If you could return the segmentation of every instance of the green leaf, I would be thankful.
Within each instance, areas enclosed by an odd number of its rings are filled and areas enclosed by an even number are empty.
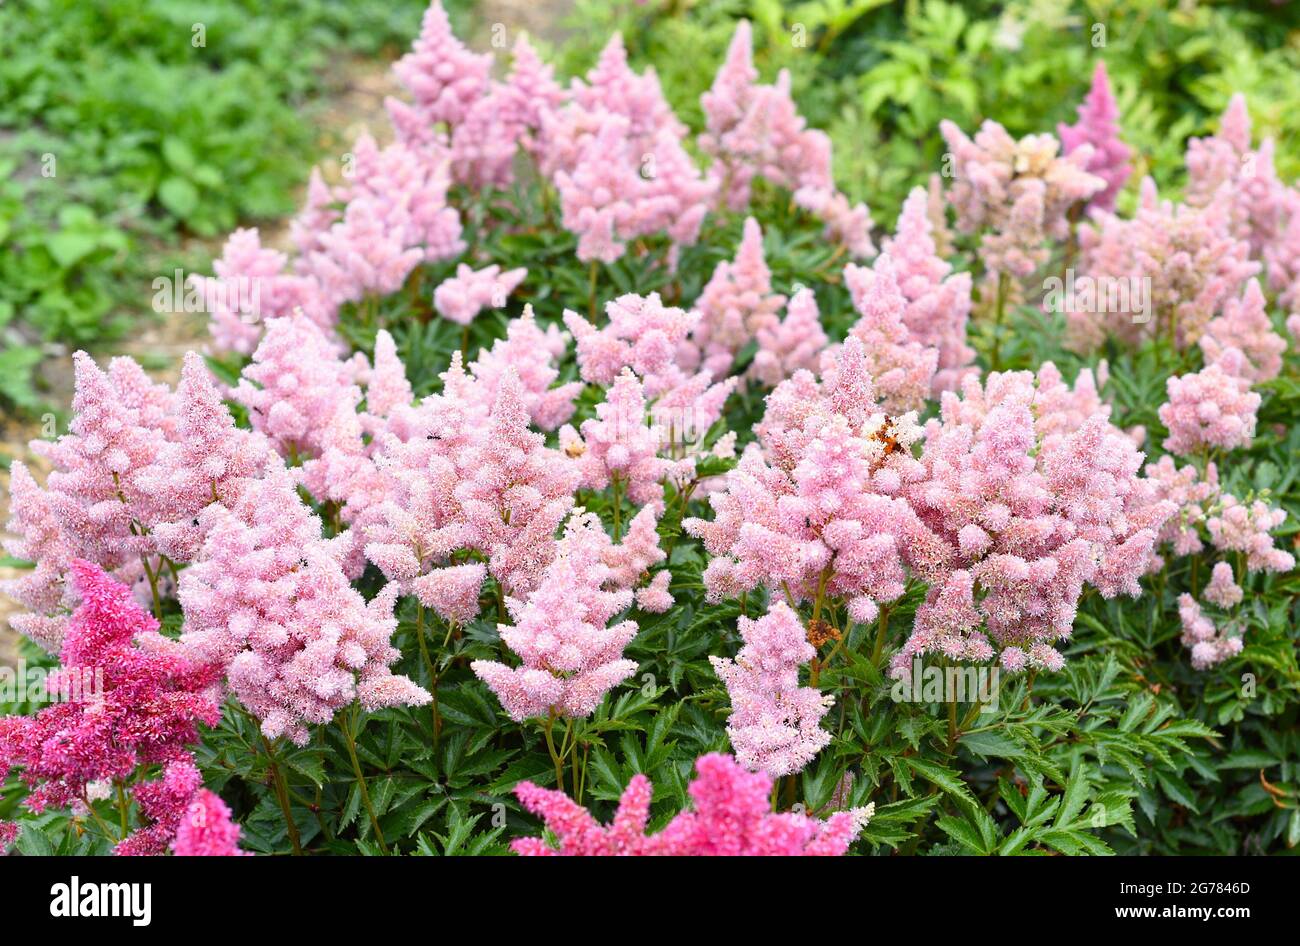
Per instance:
[[[187,180],[177,177],[171,177],[164,180],[158,189],[158,199],[166,209],[179,219],[185,220],[195,211],[199,202],[199,193],[193,184]]]

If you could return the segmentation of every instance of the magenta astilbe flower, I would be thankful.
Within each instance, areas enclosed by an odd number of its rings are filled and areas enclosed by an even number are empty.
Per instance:
[[[939,126],[952,154],[954,182],[948,194],[957,214],[958,230],[968,234],[981,233],[980,253],[988,270],[1023,280],[1031,276],[1049,257],[1048,241],[1061,241],[1069,236],[1069,209],[1104,190],[1107,182],[1086,170],[1093,157],[1093,147],[1085,142],[1065,156],[1058,156],[1059,142],[1051,134],[1029,135],[1017,141],[998,123],[987,119],[972,140],[950,121],[944,120]]]
[[[525,267],[502,272],[499,265],[491,265],[476,271],[464,264],[458,264],[456,275],[442,282],[434,292],[434,305],[445,318],[462,325],[468,325],[480,311],[486,308],[504,308],[509,296],[522,282],[527,275]]]
[[[575,718],[591,715],[609,690],[636,672],[637,663],[622,657],[623,649],[639,630],[635,622],[627,619],[609,627],[610,620],[633,603],[633,593],[627,589],[604,590],[610,571],[600,558],[597,545],[579,537],[586,527],[581,518],[571,524],[537,587],[526,600],[506,599],[514,626],[499,626],[501,640],[523,663],[513,668],[497,661],[473,661],[470,668],[496,694],[506,712],[516,721],[552,714]]]
[[[352,366],[341,361],[330,342],[312,322],[300,315],[289,318],[272,320],[250,363],[244,368],[238,385],[232,392],[232,399],[246,407],[253,430],[264,433],[283,456],[319,456],[326,446],[326,430],[337,414],[343,412],[355,416],[361,397]]]
[[[259,478],[280,462],[263,434],[237,428],[199,354],[190,351],[184,358],[182,378],[175,395],[180,416],[179,439],[164,446],[156,462],[141,475],[138,483],[149,496],[158,516],[152,530],[158,549],[175,563],[190,562],[197,553],[204,537],[198,514],[211,503],[234,504],[251,481]]]
[[[393,74],[411,94],[422,117],[430,124],[443,123],[454,125],[461,121],[472,104],[486,92],[490,78],[492,55],[471,53],[454,35],[448,17],[439,0],[434,0],[423,16],[420,34],[413,44],[411,50],[393,65]]]
[[[771,273],[764,259],[761,228],[752,216],[745,220],[742,239],[734,261],[720,261],[693,307],[701,316],[692,333],[692,339],[699,352],[699,363],[714,376],[720,378],[727,375],[734,355],[762,330],[778,324],[778,314],[786,301],[786,296],[772,292]]]
[[[520,838],[511,843],[516,854],[530,856],[842,856],[873,814],[874,806],[833,814],[826,822],[795,812],[773,813],[770,807],[771,777],[763,773],[748,773],[728,755],[708,754],[696,760],[697,776],[689,789],[695,808],[680,812],[658,834],[646,836],[653,786],[643,774],[636,774],[626,787],[611,825],[605,827],[561,791],[543,789],[525,780],[514,789],[525,808],[542,818],[548,830],[556,835],[559,847],[553,848],[540,838]]]
[[[1081,270],[1094,278],[1075,291],[1080,294],[1106,285],[1137,287],[1140,280],[1149,281],[1149,293],[1132,287],[1126,295],[1108,294],[1105,305],[1080,297],[1066,312],[1069,343],[1074,348],[1087,351],[1098,347],[1109,334],[1132,346],[1151,336],[1171,336],[1180,349],[1196,342],[1208,323],[1230,299],[1238,297],[1250,277],[1259,273],[1259,264],[1250,260],[1250,245],[1232,235],[1223,201],[1200,208],[1160,200],[1153,181],[1148,177],[1142,181],[1140,205],[1131,220],[1103,212],[1095,213],[1091,224],[1081,225],[1078,234],[1082,255]]]
[[[309,724],[326,725],[339,710],[358,700],[367,708],[428,703],[429,695],[406,678],[393,676],[388,668],[400,656],[389,640],[397,625],[391,614],[396,594],[387,591],[368,604],[348,583],[334,546],[322,539],[320,521],[298,498],[291,474],[282,469],[251,485],[230,510],[214,504],[200,514],[208,533],[199,557],[181,576],[180,599],[187,618],[181,641],[193,659],[225,669],[229,689],[260,721],[268,739],[283,736],[305,745]]]
[[[194,768],[187,748],[199,740],[197,724],[216,725],[221,713],[210,695],[217,674],[183,659],[174,643],[158,634],[158,623],[134,601],[131,591],[89,562],[77,560],[71,564],[71,578],[81,602],[71,619],[63,643],[60,668],[47,679],[47,689],[62,699],[32,716],[0,718],[0,771],[18,767],[29,792],[24,803],[34,813],[86,803],[89,784],[104,780],[127,781],[139,767],[156,764]],[[143,784],[135,789],[144,809]]]
[[[1266,301],[1257,279],[1251,278],[1241,298],[1229,299],[1224,305],[1222,314],[1209,322],[1198,342],[1208,364],[1220,359],[1229,348],[1235,348],[1244,355],[1243,376],[1253,383],[1270,380],[1280,373],[1282,366],[1282,356],[1287,347],[1285,339],[1274,331],[1266,309]]]
[[[923,345],[914,339],[904,322],[908,301],[901,291],[894,261],[888,253],[884,253],[868,268],[850,264],[844,270],[845,284],[861,317],[850,330],[850,334],[861,341],[882,409],[891,415],[921,409],[930,395],[938,363],[939,349]]]
[[[811,289],[804,288],[797,291],[787,304],[784,318],[758,328],[756,335],[758,347],[748,371],[749,375],[764,385],[773,387],[800,370],[815,370],[829,341],[821,324],[815,295]]]
[[[1112,93],[1104,61],[1099,61],[1095,69],[1091,87],[1083,102],[1078,108],[1079,120],[1073,127],[1062,123],[1057,126],[1062,145],[1062,153],[1067,155],[1083,144],[1090,144],[1094,150],[1085,170],[1102,178],[1107,186],[1091,198],[1087,206],[1113,211],[1116,197],[1131,173],[1130,157],[1131,149],[1120,139],[1118,125],[1119,111]]]
[[[1196,670],[1204,670],[1223,662],[1240,653],[1243,648],[1243,641],[1240,635],[1231,634],[1231,627],[1216,628],[1213,622],[1204,615],[1198,602],[1190,594],[1184,593],[1178,597],[1179,614],[1182,627],[1182,643],[1191,650],[1191,663]]]
[[[663,505],[663,480],[670,470],[671,462],[656,456],[663,434],[648,422],[648,412],[642,384],[628,367],[624,369],[607,392],[605,401],[596,407],[596,417],[582,422],[580,434],[568,425],[559,432],[561,445],[582,475],[581,486],[593,489],[603,489],[615,482],[628,500],[637,505],[649,504],[662,511]]]
[[[173,853],[178,856],[246,856],[250,853],[239,849],[240,827],[232,820],[230,809],[218,795],[206,789],[198,789],[179,820],[172,846]]]
[[[1168,401],[1158,409],[1159,420],[1170,431],[1163,443],[1164,449],[1182,456],[1191,456],[1207,448],[1230,450],[1249,445],[1254,437],[1261,395],[1250,390],[1251,382],[1244,376],[1247,364],[1245,357],[1234,347],[1222,352],[1218,360],[1196,373],[1170,377],[1167,381]]]
[[[506,325],[506,337],[495,341],[490,349],[482,349],[468,368],[476,382],[470,390],[470,397],[490,410],[506,372],[513,372],[522,388],[522,396],[532,422],[541,430],[552,431],[567,421],[575,410],[575,400],[584,388],[581,382],[567,382],[552,388],[559,375],[558,364],[567,352],[567,338],[557,326],[551,324],[544,330],[537,325],[531,303],[519,318],[513,319]]]
[[[1243,589],[1236,583],[1232,566],[1226,562],[1219,562],[1213,567],[1211,579],[1203,591],[1204,597],[1212,603],[1225,610],[1235,606],[1243,600],[1244,594]]]
[[[897,283],[907,302],[902,319],[913,339],[922,345],[938,349],[938,362],[931,393],[937,397],[942,391],[958,389],[964,377],[976,371],[973,363],[976,352],[966,342],[967,324],[971,308],[971,279],[969,273],[955,273],[938,251],[935,226],[929,215],[929,196],[918,186],[909,195],[898,218],[895,236],[883,240],[883,251],[894,260]]]
[[[799,667],[816,657],[816,649],[809,643],[804,626],[793,610],[783,602],[776,602],[757,622],[741,616],[738,627],[744,644],[734,660],[710,656],[715,671],[726,685],[733,709],[727,725],[729,738],[740,763],[752,771],[763,771],[775,778],[801,771],[831,739],[831,733],[819,725],[834,700],[814,688],[799,686]]]
[[[1256,500],[1247,505],[1230,494],[1221,495],[1216,511],[1205,520],[1212,544],[1218,550],[1246,553],[1246,570],[1284,572],[1295,567],[1295,558],[1289,553],[1274,547],[1274,541],[1270,533],[1285,521],[1287,514],[1285,510],[1270,506],[1262,500]]]
[[[18,823],[10,821],[0,821],[0,853],[4,853],[14,844],[21,833],[21,827]]]

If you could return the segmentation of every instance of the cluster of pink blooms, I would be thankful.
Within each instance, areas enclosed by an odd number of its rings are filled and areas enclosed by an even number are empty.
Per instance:
[[[1210,448],[1230,450],[1249,445],[1254,436],[1261,395],[1251,390],[1249,378],[1245,377],[1246,358],[1237,348],[1227,348],[1217,360],[1197,373],[1170,377],[1167,381],[1168,401],[1158,409],[1160,422],[1170,431],[1162,446],[1173,453],[1187,457]]]
[[[654,787],[644,775],[635,775],[626,787],[612,822],[606,827],[561,791],[544,789],[526,781],[515,787],[516,794],[527,809],[542,818],[547,829],[556,837],[558,849],[540,838],[519,838],[510,845],[517,854],[528,856],[842,856],[873,814],[873,807],[836,812],[824,821],[799,813],[772,813],[769,798],[773,779],[765,773],[749,773],[728,756],[710,753],[696,760],[697,776],[689,788],[694,808],[679,812],[659,833],[646,835]]]
[[[500,626],[501,641],[523,662],[515,668],[496,661],[476,660],[470,669],[493,690],[512,719],[518,721],[550,714],[572,718],[590,716],[610,689],[636,672],[637,663],[622,657],[623,650],[639,630],[635,622],[627,619],[609,627],[612,617],[632,605],[633,592],[625,588],[606,588],[613,574],[601,556],[604,529],[594,517],[578,516],[571,522],[538,586],[526,600],[506,599],[514,626]]]
[[[1087,171],[1093,160],[1094,147],[1085,141],[1063,156],[1058,155],[1061,143],[1051,134],[1029,135],[1017,141],[998,123],[987,119],[972,140],[951,121],[944,120],[939,126],[951,153],[953,182],[947,194],[957,214],[957,229],[966,234],[982,233],[979,252],[987,270],[1021,280],[1029,278],[1049,257],[1048,241],[1062,241],[1070,236],[1069,210],[1107,188],[1107,181]]]
[[[830,342],[820,322],[820,315],[814,292],[806,287],[795,292],[787,304],[784,318],[772,321],[758,328],[756,333],[757,349],[748,371],[748,375],[764,386],[773,387],[800,370],[814,370],[819,363],[821,355]]]
[[[1244,378],[1254,383],[1270,380],[1280,373],[1286,345],[1285,339],[1275,332],[1268,316],[1266,299],[1257,279],[1252,278],[1241,297],[1228,300],[1221,315],[1211,320],[1198,342],[1208,364],[1221,359],[1229,349],[1236,349],[1245,357],[1240,372]]]
[[[128,784],[148,824],[118,842],[117,854],[143,855],[164,853],[174,837],[183,813],[201,784],[189,747],[199,741],[198,723],[214,726],[221,716],[213,694],[220,677],[216,669],[189,661],[180,645],[158,633],[158,623],[134,601],[130,590],[87,561],[76,559],[70,564],[71,582],[80,601],[63,638],[59,669],[47,679],[48,692],[60,694],[61,700],[32,715],[0,718],[0,772],[16,768],[29,790],[24,804],[37,815],[52,807],[84,812],[100,783]],[[150,766],[160,766],[163,775],[157,780],[130,781]]]
[[[1131,172],[1130,158],[1132,150],[1120,139],[1118,127],[1119,111],[1113,96],[1104,62],[1099,61],[1095,69],[1091,87],[1083,103],[1078,107],[1079,121],[1073,126],[1058,124],[1058,132],[1064,154],[1068,155],[1082,145],[1092,145],[1092,155],[1084,170],[1101,178],[1107,183],[1105,189],[1094,194],[1087,206],[1109,211],[1114,209],[1116,197],[1128,179]]]
[[[498,265],[491,265],[477,271],[464,264],[459,264],[456,275],[442,282],[434,292],[434,304],[439,313],[449,320],[467,326],[481,310],[485,308],[503,308],[508,297],[526,277],[527,269],[519,268],[503,272]]]
[[[890,602],[904,593],[907,566],[930,575],[945,564],[947,549],[922,524],[913,509],[901,496],[906,484],[923,473],[909,448],[921,435],[913,413],[890,419],[879,409],[861,341],[850,336],[820,383],[810,372],[800,371],[772,391],[764,420],[756,429],[760,442],[747,447],[737,467],[726,475],[723,489],[710,494],[714,520],[686,519],[684,529],[702,540],[711,558],[703,578],[710,600],[739,595],[761,585],[778,594],[785,590],[797,600],[815,600],[824,593],[848,601],[850,615],[857,621],[874,620],[879,602]]]
[[[230,809],[219,796],[207,789],[200,789],[195,795],[183,814],[177,827],[172,849],[176,856],[241,856],[248,854],[237,847],[242,829],[231,819]]]
[[[1176,512],[1172,503],[1158,499],[1156,487],[1139,475],[1142,459],[1131,438],[1108,422],[1108,410],[1081,411],[1096,404],[1090,377],[1072,393],[1049,362],[1036,376],[1027,372],[990,374],[983,385],[968,378],[960,396],[944,394],[940,418],[929,421],[920,462],[925,473],[907,489],[907,496],[927,526],[946,541],[951,551],[951,567],[919,607],[911,637],[895,658],[894,671],[902,674],[915,654],[937,651],[951,658],[988,659],[996,643],[1007,670],[1029,666],[1057,669],[1063,662],[1051,644],[1070,635],[1083,585],[1091,584],[1105,597],[1139,594],[1138,579],[1152,568],[1160,528]]]
[[[1182,643],[1190,649],[1192,666],[1196,669],[1203,670],[1222,662],[1240,653],[1243,648],[1243,640],[1239,634],[1233,634],[1227,629],[1218,629],[1203,613],[1201,607],[1191,594],[1183,593],[1178,598],[1179,615],[1182,628]]]
[[[738,761],[751,771],[763,771],[775,778],[801,771],[832,737],[819,723],[833,703],[833,697],[822,695],[816,688],[799,686],[799,667],[817,655],[797,614],[784,601],[772,604],[767,615],[755,621],[742,616],[739,620],[739,631],[744,643],[734,660],[714,656],[709,659],[728,690],[732,706],[727,731]]]
[[[835,188],[831,172],[831,142],[824,132],[807,128],[791,97],[789,72],[783,70],[773,85],[758,84],[758,73],[753,64],[751,24],[742,20],[737,26],[725,60],[710,90],[700,97],[707,128],[699,137],[700,149],[715,159],[709,174],[717,183],[722,202],[733,211],[741,211],[750,203],[753,180],[760,177],[792,192],[796,203],[825,222],[827,238],[844,246],[855,257],[871,257],[875,251],[870,236],[872,220],[865,204],[851,205],[847,197]]]

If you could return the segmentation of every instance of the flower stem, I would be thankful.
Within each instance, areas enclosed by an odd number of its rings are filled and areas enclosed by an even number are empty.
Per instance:
[[[299,857],[302,853],[300,835],[291,811],[287,784],[280,769],[273,749],[268,739],[259,733],[268,761],[269,770],[272,777],[272,786],[283,815],[287,833],[294,855]]]
[[[350,713],[345,713],[340,720],[340,728],[343,733],[360,793],[381,850],[386,856],[389,852],[361,768],[356,749],[355,736],[353,729],[358,714],[355,709]]]
[[[888,605],[881,605],[878,621],[877,633],[873,647],[871,658],[873,664],[879,661],[883,650],[885,641],[887,637],[888,623],[890,610]]]
[[[424,615],[424,607],[422,603],[417,603],[417,612],[416,633],[422,660],[429,675],[432,700],[431,708],[433,731],[433,745],[435,756],[438,752],[442,723],[440,716],[438,701],[438,675],[431,659],[425,638]]]
[[[998,272],[993,329],[993,342],[991,358],[991,371],[1000,371],[1000,352],[1001,330],[1006,300],[1007,278],[1006,273]]]
[[[556,782],[558,791],[563,791],[564,787],[563,768],[563,758],[556,750],[553,738],[553,729],[556,717],[555,709],[552,707],[544,727],[544,731],[546,743],[555,768]]]

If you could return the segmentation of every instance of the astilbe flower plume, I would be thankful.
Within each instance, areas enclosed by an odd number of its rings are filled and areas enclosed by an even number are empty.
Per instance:
[[[238,846],[241,829],[232,819],[230,809],[219,796],[207,789],[199,789],[185,810],[177,827],[172,849],[177,856],[246,856],[249,852],[242,851]]]
[[[1047,240],[1064,240],[1069,234],[1068,211],[1106,188],[1106,181],[1086,170],[1093,158],[1093,146],[1084,142],[1064,156],[1057,155],[1061,144],[1050,134],[1029,135],[1017,141],[998,123],[987,119],[972,140],[953,123],[944,119],[939,126],[953,158],[953,183],[948,194],[957,214],[958,230],[970,234],[982,232],[980,253],[987,270],[1025,280],[1048,260]]]
[[[1209,322],[1198,342],[1208,363],[1214,363],[1231,347],[1241,352],[1245,359],[1242,369],[1243,376],[1253,383],[1270,380],[1280,373],[1282,366],[1282,356],[1286,349],[1286,341],[1274,331],[1267,313],[1267,303],[1258,280],[1252,277],[1241,297],[1228,300],[1224,305],[1222,314]]]
[[[696,761],[697,776],[689,788],[694,808],[679,812],[658,834],[646,835],[654,787],[644,775],[636,774],[626,787],[611,825],[602,825],[585,809],[560,792],[541,788],[528,781],[519,783],[515,791],[523,806],[540,817],[557,839],[558,849],[540,838],[520,838],[511,843],[516,854],[534,856],[842,856],[870,818],[875,806],[833,813],[825,822],[796,812],[772,813],[769,798],[773,779],[764,773],[749,773],[728,756],[709,753]]]
[[[844,271],[845,284],[861,317],[850,329],[850,334],[861,341],[870,373],[883,410],[892,415],[921,409],[930,395],[938,365],[939,351],[915,340],[904,322],[908,301],[900,288],[896,266],[889,253],[882,253],[869,268],[849,264]],[[823,370],[832,367],[828,359]]]
[[[1238,297],[1250,277],[1259,273],[1259,264],[1251,260],[1249,244],[1231,234],[1225,203],[1220,200],[1202,208],[1160,200],[1153,180],[1147,177],[1141,184],[1139,205],[1132,219],[1102,212],[1094,213],[1092,222],[1079,226],[1078,237],[1081,250],[1080,270],[1093,278],[1075,291],[1079,293],[1110,285],[1131,287],[1127,296],[1115,294],[1115,304],[1081,300],[1067,309],[1067,339],[1069,346],[1085,352],[1096,348],[1110,335],[1130,346],[1152,336],[1170,337],[1179,349],[1195,343],[1211,320],[1229,300]],[[1149,281],[1149,292],[1137,292],[1141,280]],[[1143,310],[1138,303],[1145,300],[1150,309]]]
[[[1107,596],[1139,593],[1138,578],[1152,568],[1159,529],[1175,511],[1173,504],[1155,499],[1155,488],[1138,476],[1143,457],[1130,438],[1110,424],[1102,410],[1069,426],[1069,411],[1035,412],[1040,381],[1028,372],[992,373],[983,384],[968,378],[960,395],[944,394],[940,418],[929,421],[921,459],[925,473],[905,491],[926,525],[950,545],[952,568],[942,580],[934,583],[918,612],[911,637],[893,660],[892,673],[904,674],[914,655],[936,651],[954,659],[985,660],[998,648],[1004,668],[1015,671],[1026,665],[1057,670],[1063,662],[1051,643],[1069,636],[1085,582]],[[1060,381],[1054,367],[1044,379],[1052,387]]]
[[[971,309],[971,278],[969,273],[953,273],[951,264],[945,261],[936,241],[936,226],[929,216],[931,195],[919,187],[910,192],[897,221],[895,236],[883,240],[882,251],[892,258],[899,289],[907,301],[901,316],[913,340],[922,345],[938,349],[938,359],[930,393],[937,397],[942,391],[958,389],[964,377],[978,370],[974,367],[975,350],[966,343],[967,324]]]
[[[788,301],[784,318],[758,328],[756,335],[758,347],[748,371],[749,376],[766,386],[773,387],[800,370],[815,370],[822,354],[830,342],[821,324],[815,295],[810,288],[802,288]]]
[[[859,623],[875,619],[879,602],[891,602],[903,594],[908,566],[931,575],[941,566],[948,550],[921,523],[908,503],[898,496],[905,483],[922,474],[910,448],[921,436],[913,414],[887,418],[876,400],[861,341],[851,336],[840,349],[834,369],[820,384],[810,372],[799,372],[769,394],[767,412],[757,430],[760,444],[748,446],[737,467],[726,474],[722,488],[710,494],[713,521],[691,518],[682,523],[687,532],[700,538],[711,557],[703,578],[711,602],[762,586],[803,600],[820,601],[824,595],[847,600],[850,616]]]
[[[449,320],[467,326],[481,310],[485,308],[503,308],[509,295],[519,286],[527,275],[527,269],[519,268],[503,272],[499,265],[491,265],[477,271],[464,264],[459,264],[455,275],[442,282],[434,292],[434,304],[439,313]]]
[[[733,211],[741,211],[749,204],[753,180],[760,176],[792,192],[796,203],[825,222],[827,237],[845,247],[854,257],[867,258],[876,252],[870,237],[872,221],[865,203],[851,204],[846,196],[835,188],[831,173],[831,142],[824,132],[807,128],[791,96],[789,71],[782,71],[773,85],[758,84],[758,71],[753,67],[752,33],[749,21],[739,21],[726,57],[710,89],[700,96],[707,126],[699,138],[700,149],[715,159],[709,173],[719,186],[721,200]]]
[[[1234,347],[1222,352],[1218,360],[1196,373],[1170,377],[1167,381],[1168,400],[1158,410],[1159,419],[1170,432],[1163,445],[1167,451],[1183,456],[1194,455],[1209,447],[1227,450],[1248,446],[1254,437],[1261,395],[1251,390],[1249,378],[1243,377],[1247,363],[1244,355]]]
[[[1244,642],[1240,634],[1234,634],[1231,627],[1218,628],[1203,612],[1200,605],[1191,594],[1183,593],[1178,597],[1178,608],[1182,631],[1181,642],[1191,650],[1191,663],[1196,670],[1204,670],[1223,662],[1242,652]]]
[[[31,570],[0,583],[0,591],[29,611],[8,617],[11,627],[48,651],[58,653],[67,622],[65,611],[75,603],[72,589],[65,579],[74,553],[71,542],[66,540],[49,496],[35,481],[23,463],[15,460],[9,471],[9,519],[5,529],[15,537],[3,539],[3,547],[8,555],[34,563]]]
[[[659,510],[663,505],[663,489],[661,481],[669,472],[671,463],[657,455],[662,433],[648,422],[648,413],[642,385],[630,369],[624,368],[607,393],[605,401],[596,407],[596,417],[582,422],[580,432],[567,425],[560,432],[561,447],[581,472],[581,485],[586,488],[603,489],[615,481],[629,501],[637,505],[653,504]]]
[[[623,649],[638,631],[636,622],[626,619],[609,627],[611,618],[631,605],[634,593],[627,589],[604,590],[610,569],[600,559],[597,545],[579,537],[591,525],[580,517],[571,522],[537,588],[524,600],[507,598],[507,606],[515,625],[498,627],[502,642],[521,659],[521,666],[512,667],[497,661],[476,660],[470,668],[497,696],[507,713],[516,721],[552,714],[573,718],[591,715],[609,690],[636,672],[637,663],[622,657]]]
[[[577,398],[583,387],[582,382],[568,382],[552,387],[560,375],[558,365],[568,350],[567,339],[558,326],[552,324],[543,329],[537,324],[531,304],[526,304],[521,316],[511,320],[506,327],[506,337],[495,340],[491,348],[482,348],[468,368],[476,383],[468,391],[470,397],[490,409],[495,401],[502,380],[507,372],[512,372],[521,386],[523,400],[533,424],[545,431],[555,430],[573,415]]]
[[[36,815],[48,809],[89,804],[88,789],[92,783],[109,780],[124,784],[145,766],[160,765],[172,793],[191,797],[200,780],[188,748],[199,741],[198,723],[215,726],[221,714],[211,695],[220,673],[186,659],[176,644],[158,633],[158,622],[135,602],[130,591],[91,563],[80,559],[71,562],[71,579],[80,602],[71,619],[62,646],[59,669],[46,679],[48,691],[62,698],[34,715],[0,718],[0,771],[17,767],[29,791],[24,803]],[[155,822],[120,841],[118,854],[154,854],[163,852],[175,828],[160,797],[160,782],[143,781],[132,788],[143,814]]]
[[[322,539],[320,521],[297,496],[291,473],[280,469],[249,486],[230,509],[214,504],[199,514],[207,533],[199,558],[182,573],[179,597],[187,618],[181,643],[194,660],[223,669],[233,695],[258,719],[267,738],[285,736],[302,745],[308,740],[308,725],[329,723],[338,710],[358,701],[368,709],[428,703],[429,694],[404,677],[393,675],[388,668],[400,656],[389,640],[397,625],[392,613],[396,594],[387,590],[368,604],[350,585],[340,562],[341,548]]]
[[[799,686],[799,668],[817,655],[798,616],[785,602],[777,602],[758,620],[739,618],[739,630],[744,643],[734,660],[712,656],[709,660],[727,688],[733,709],[728,721],[728,735],[739,762],[752,771],[764,771],[775,778],[801,771],[830,740],[832,734],[819,725],[834,700],[814,688]]]
[[[448,16],[439,0],[434,0],[424,14],[420,33],[411,50],[393,66],[393,73],[412,96],[420,116],[431,125],[439,123],[454,125],[461,121],[470,107],[487,90],[492,62],[492,56],[472,53],[454,36]]]
[[[1220,498],[1214,513],[1206,518],[1206,524],[1213,546],[1220,551],[1244,553],[1246,570],[1284,572],[1296,567],[1294,555],[1275,547],[1271,533],[1285,521],[1287,514],[1285,510],[1270,506],[1259,498],[1248,504],[1225,492]]]
[[[1062,153],[1067,155],[1083,144],[1091,144],[1093,151],[1085,170],[1103,179],[1106,183],[1105,189],[1095,194],[1088,202],[1088,206],[1108,210],[1114,210],[1116,197],[1131,173],[1130,158],[1132,151],[1119,137],[1118,123],[1119,113],[1111,88],[1104,61],[1099,61],[1094,71],[1091,87],[1083,103],[1078,107],[1079,121],[1072,126],[1062,123],[1057,126],[1062,145]]]
[[[761,229],[753,216],[745,220],[742,239],[734,261],[720,261],[693,307],[701,316],[692,331],[692,340],[698,351],[698,363],[716,377],[726,376],[736,353],[764,329],[769,329],[778,322],[778,314],[786,301],[786,296],[772,292],[771,273],[764,258]]]

